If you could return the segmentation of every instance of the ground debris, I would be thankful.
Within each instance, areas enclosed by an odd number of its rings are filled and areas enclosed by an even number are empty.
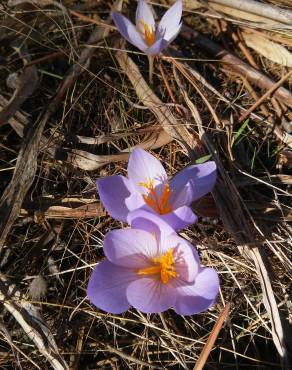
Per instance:
[[[230,0],[184,1],[183,30],[164,53],[155,58],[152,85],[148,80],[148,59],[133,46],[122,40],[111,20],[111,11],[115,9],[134,20],[137,1],[11,0],[0,4],[1,27],[0,32],[0,277],[0,367],[29,369],[193,369],[204,364],[210,369],[263,370],[289,369],[289,351],[291,347],[291,280],[292,276],[291,227],[291,148],[292,96],[291,55],[292,49],[291,0]],[[104,235],[110,230],[127,226],[112,219],[103,208],[96,190],[96,180],[101,177],[126,174],[129,155],[135,146],[147,149],[162,161],[169,177],[190,164],[213,160],[217,162],[218,180],[214,191],[192,204],[199,218],[196,224],[182,231],[181,235],[197,247],[203,264],[215,268],[219,275],[221,288],[216,304],[206,312],[183,318],[169,310],[160,315],[146,315],[132,308],[120,316],[96,310],[85,297],[88,279],[95,266],[104,259],[103,246]],[[158,19],[173,0],[150,2]]]

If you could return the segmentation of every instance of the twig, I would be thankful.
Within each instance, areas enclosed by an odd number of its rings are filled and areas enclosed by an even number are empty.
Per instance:
[[[173,64],[183,75],[192,85],[200,96],[208,108],[216,124],[217,129],[221,129],[222,127],[222,125],[216,113],[211,104],[201,91],[199,88],[189,76],[184,67],[180,64],[175,61],[175,59],[170,60]]]
[[[116,30],[116,27],[110,24],[104,22],[100,20],[97,20],[84,15],[78,12],[71,9],[69,9],[68,12],[72,15],[73,15],[78,18],[84,21],[86,21],[90,23],[98,25],[99,27],[103,27],[108,29],[111,30]]]
[[[243,61],[220,46],[207,38],[203,36],[196,31],[189,27],[184,26],[181,34],[185,39],[192,41],[204,50],[205,50],[213,56],[219,59],[220,62],[226,63],[225,67],[235,72],[244,77],[249,81],[259,87],[265,89],[269,89],[274,86],[275,82],[265,75],[259,71]],[[291,92],[283,87],[279,87],[275,92],[274,96],[276,97],[289,107],[292,107],[292,96]]]
[[[171,99],[174,104],[178,104],[177,103],[173,94],[172,90],[171,90],[167,79],[164,72],[162,64],[160,62],[159,67],[159,69],[165,85],[169,95]],[[180,108],[176,105],[175,108],[178,113],[182,116],[182,112]]]
[[[205,364],[211,350],[217,338],[223,324],[227,317],[229,313],[230,305],[230,303],[227,303],[224,308],[221,312],[211,332],[205,345],[193,370],[202,370]]]
[[[239,123],[243,122],[256,108],[272,94],[283,84],[292,73],[292,70],[285,75],[273,86],[254,103],[239,119],[238,122]]]
[[[100,342],[99,342],[101,346],[103,346],[105,351],[107,351],[113,353],[127,361],[136,363],[137,364],[144,367],[148,367],[152,369],[163,369],[163,368],[157,365],[151,364],[140,360],[117,349],[108,344]]]
[[[257,69],[258,69],[258,67],[256,63],[254,58],[246,46],[239,29],[238,28],[236,33],[236,31],[233,31],[231,35],[234,41],[239,47],[242,52],[251,66]]]

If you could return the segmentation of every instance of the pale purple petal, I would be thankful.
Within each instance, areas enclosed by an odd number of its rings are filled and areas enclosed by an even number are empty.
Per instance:
[[[149,5],[143,0],[139,0],[138,5],[136,11],[136,26],[139,30],[141,25],[143,26],[143,22],[144,23],[148,25],[151,26],[151,27],[154,32],[155,28],[155,23],[152,11]]]
[[[173,197],[181,191],[187,183],[191,183],[192,195],[192,201],[198,199],[211,191],[216,181],[216,165],[214,161],[210,161],[205,163],[197,165],[191,165],[180,171],[170,180],[170,186],[174,193]]]
[[[123,176],[117,175],[101,178],[97,180],[96,184],[100,199],[103,204],[105,208],[112,217],[120,221],[126,221],[129,210],[126,204],[126,199],[134,193],[135,189],[127,178]]]
[[[136,274],[131,271],[131,270],[117,266],[107,261],[102,261],[97,266],[90,277],[87,290],[87,294],[90,301],[98,308],[114,314],[119,314],[125,311],[130,307],[126,295],[126,290],[129,284],[136,278]]]
[[[166,222],[175,230],[179,230],[187,227],[192,224],[196,222],[197,218],[197,217],[193,212],[190,207],[186,206],[182,206],[169,213],[162,215],[161,216],[162,220]]]
[[[157,55],[164,49],[168,46],[169,42],[166,40],[162,38],[158,39],[157,39],[152,46],[146,49],[145,52],[148,55],[155,56]]]
[[[128,41],[139,49],[144,52],[147,48],[147,44],[144,41],[141,35],[137,30],[134,24],[121,14],[117,12],[112,12],[112,18],[116,26],[123,37]]]
[[[181,26],[182,8],[182,0],[177,0],[168,10],[163,16],[158,26],[158,30],[159,34],[163,35],[163,39],[164,39],[169,42],[174,39],[174,34],[175,36],[177,35],[179,31]]]
[[[104,252],[109,261],[120,266],[134,269],[145,268],[151,266],[151,259],[157,255],[158,248],[157,241],[155,236],[143,230],[129,228],[127,229],[119,229],[108,232],[105,236],[104,243]]]
[[[135,190],[126,200],[125,198],[125,204],[129,210],[130,212],[140,208],[145,207],[145,201],[143,198],[142,194],[137,191],[136,187],[135,186]],[[134,187],[132,184],[133,188],[134,188]]]
[[[129,213],[127,220],[128,223],[132,228],[139,229],[149,232],[149,233],[157,235],[157,238],[160,239],[160,234],[164,238],[171,234],[175,232],[173,228],[169,224],[162,220],[162,218],[153,211],[148,211],[141,209]]]
[[[156,31],[155,39],[158,40],[162,39],[165,41],[166,45],[166,46],[162,47],[164,48],[172,42],[178,35],[181,29],[182,25],[182,23],[181,23],[176,26],[173,26],[171,29],[169,28],[167,33],[165,29],[162,29],[158,27]],[[146,51],[147,53],[147,50]]]
[[[179,208],[179,207],[192,204],[193,199],[193,195],[192,184],[189,182],[179,189],[177,188],[171,189],[172,193],[170,198],[170,202],[172,205],[173,209]]]
[[[145,193],[146,189],[138,184],[150,182],[148,180],[154,180],[154,186],[161,183],[161,182],[166,181],[167,177],[165,170],[159,160],[158,160],[152,155],[146,151],[140,148],[134,148],[130,156],[128,164],[128,177],[139,192]]]
[[[129,285],[126,292],[127,298],[130,304],[137,309],[145,313],[159,313],[168,309],[174,305],[176,298],[176,291],[174,287],[170,283],[164,284],[160,282],[159,278],[151,277],[147,277],[143,278],[140,278],[130,284]]]
[[[172,28],[167,30],[169,31],[164,34],[164,38],[167,42],[167,44],[169,44],[177,37],[181,30],[182,24],[181,22],[178,26]]]
[[[215,270],[211,268],[202,268],[196,278],[194,283],[189,285],[181,285],[177,286],[177,299],[175,303],[174,308],[177,313],[181,315],[190,315],[194,314],[199,313],[206,310],[213,305],[216,299],[218,293],[219,287],[219,279],[217,274]]]
[[[178,275],[178,279],[187,282],[193,282],[195,279],[200,269],[200,261],[199,256],[195,248],[188,241],[181,237],[176,234],[172,234],[174,235],[170,235],[161,242],[161,244],[165,245],[169,248],[174,248],[175,268]]]

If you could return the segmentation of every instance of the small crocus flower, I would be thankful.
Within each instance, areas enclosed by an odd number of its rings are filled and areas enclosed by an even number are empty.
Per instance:
[[[189,166],[176,174],[172,179],[168,180],[166,172],[159,160],[144,150],[136,147],[131,153],[128,164],[128,178],[120,175],[117,175],[101,178],[97,182],[97,189],[99,193],[100,199],[106,209],[111,216],[119,221],[128,222],[128,215],[133,211],[141,208],[158,215],[174,229],[177,230],[184,228],[195,222],[197,218],[190,208],[191,203],[202,196],[211,191],[216,179],[216,167],[215,162],[211,161],[202,164]]]
[[[179,315],[191,315],[204,311],[214,304],[219,288],[219,280],[216,271],[211,268],[202,267],[196,249],[187,241],[179,236],[157,216],[148,213],[144,211],[136,211],[132,216],[132,228],[112,230],[106,234],[103,247],[106,259],[97,265],[90,278],[87,291],[90,301],[98,308],[114,314],[120,314],[132,306],[145,313],[160,313],[172,307]]]
[[[159,54],[167,45],[175,39],[179,32],[182,24],[181,22],[182,10],[182,0],[177,0],[163,16],[157,28],[156,27],[153,15],[151,10],[147,3],[143,0],[139,0],[136,12],[136,26],[124,16],[117,12],[112,12],[112,17],[115,24],[122,36],[128,41],[146,54],[152,56]]]

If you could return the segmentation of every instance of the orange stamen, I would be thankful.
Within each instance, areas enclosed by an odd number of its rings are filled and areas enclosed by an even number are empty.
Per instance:
[[[146,203],[148,205],[158,213],[162,215],[171,212],[173,208],[170,201],[171,191],[168,183],[165,183],[162,192],[161,196],[159,197],[155,190],[154,183],[153,179],[151,179],[147,182],[143,182],[139,183],[139,185],[144,187],[145,188],[149,191],[147,195],[143,195],[144,200]]]
[[[169,249],[166,253],[159,257],[154,258],[153,257],[152,262],[156,265],[141,269],[140,268],[137,272],[138,275],[152,275],[159,274],[162,283],[165,284],[171,279],[178,276],[176,272],[175,267],[174,249],[172,248],[173,249]]]
[[[143,21],[144,20],[140,20],[139,23],[143,26],[143,30],[140,32],[143,34],[146,44],[150,47],[154,44],[155,40],[155,35],[151,26]],[[139,32],[139,29],[138,30]]]

